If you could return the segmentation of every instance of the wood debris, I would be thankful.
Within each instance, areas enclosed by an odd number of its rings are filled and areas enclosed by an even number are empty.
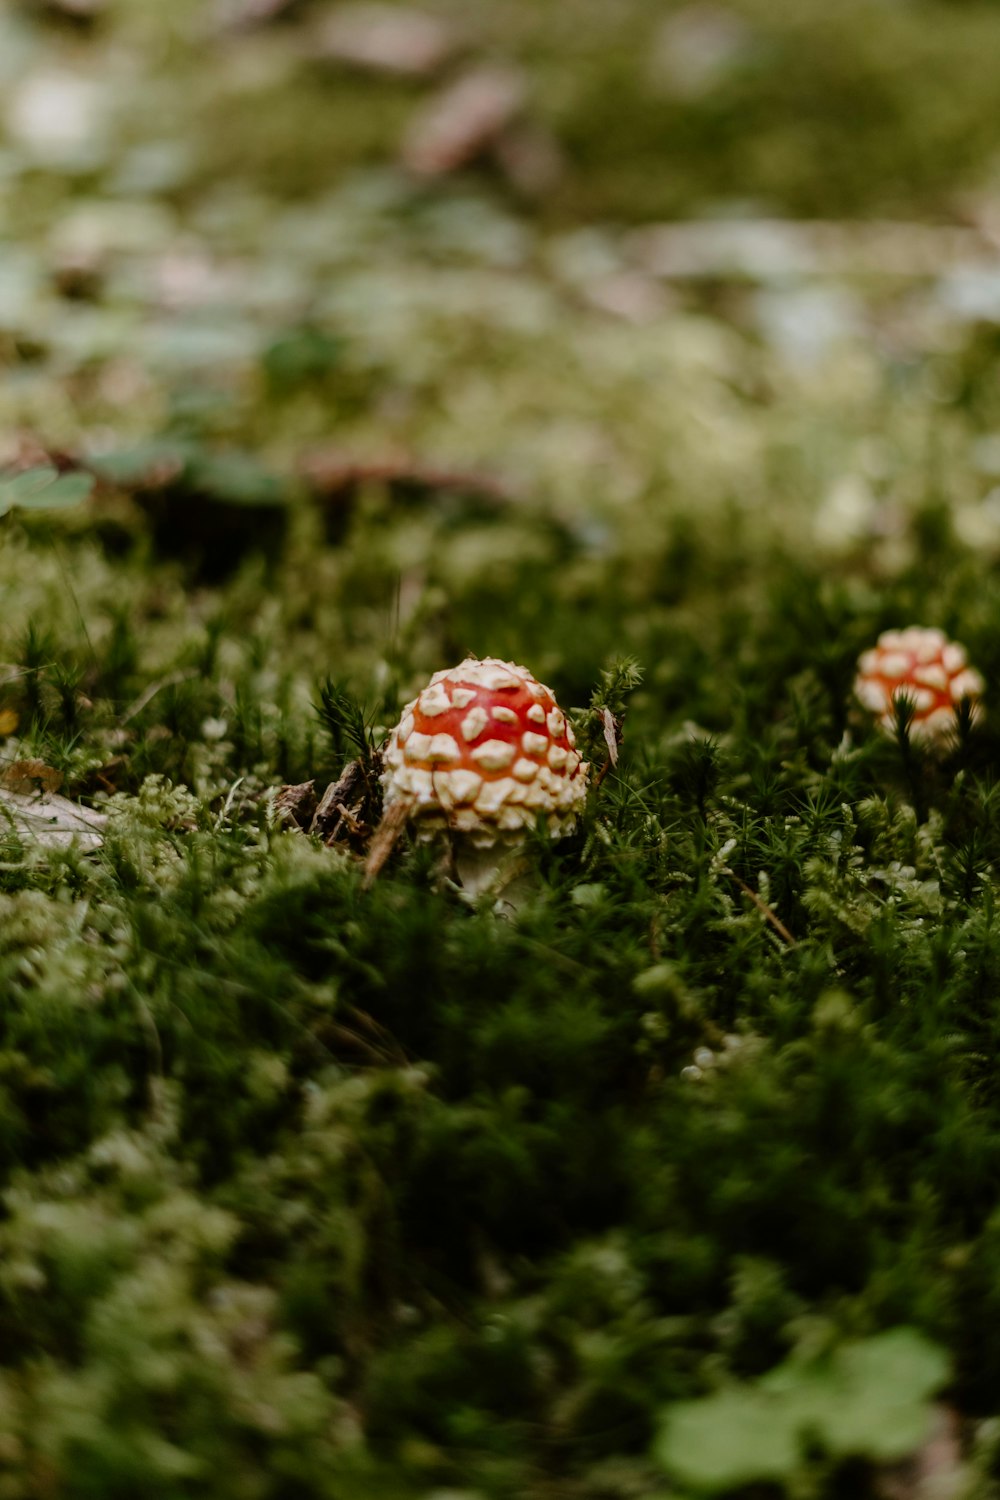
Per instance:
[[[312,823],[317,807],[317,801],[314,779],[304,783],[282,786],[274,800],[274,812],[280,823],[307,831]]]
[[[327,847],[351,842],[360,853],[367,844],[377,813],[376,801],[373,789],[376,783],[373,769],[358,759],[348,763],[337,780],[329,784],[321,797],[317,798],[315,781],[283,786],[278,792],[273,803],[276,816],[285,826],[318,836]]]
[[[387,862],[406,825],[412,804],[401,799],[390,806],[377,828],[371,842],[366,863],[363,884],[364,889],[370,888]]]
[[[329,497],[346,494],[367,484],[383,484],[421,490],[467,494],[502,503],[512,501],[516,495],[502,479],[484,472],[449,468],[404,455],[370,459],[356,458],[338,446],[316,449],[302,461],[301,473],[314,492]]]
[[[319,802],[309,828],[309,832],[318,834],[328,847],[351,836],[360,837],[366,830],[365,812],[370,795],[369,779],[363,763],[358,759],[348,764],[337,781],[329,785]]]

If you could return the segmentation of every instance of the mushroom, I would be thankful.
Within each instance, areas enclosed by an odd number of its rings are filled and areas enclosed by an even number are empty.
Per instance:
[[[950,641],[940,629],[912,626],[902,630],[887,630],[879,636],[876,647],[861,654],[853,692],[861,704],[876,716],[884,731],[894,733],[897,722],[897,700],[906,699],[913,707],[908,731],[913,738],[928,742],[940,740],[957,726],[957,705],[965,699],[970,700],[974,720],[982,713],[978,702],[985,685],[979,672],[969,666],[965,647]]]
[[[450,834],[459,878],[465,888],[475,895],[490,886],[506,857],[541,816],[555,838],[571,832],[586,798],[588,767],[575,747],[575,735],[550,689],[537,681],[525,667],[497,659],[469,657],[453,669],[437,672],[416,699],[407,704],[383,751],[386,768],[382,778],[386,813],[403,813],[422,840]]]

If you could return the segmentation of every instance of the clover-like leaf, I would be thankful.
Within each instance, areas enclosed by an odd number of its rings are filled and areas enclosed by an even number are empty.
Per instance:
[[[30,510],[61,509],[75,506],[89,497],[94,487],[94,476],[80,472],[62,474],[53,466],[41,465],[6,476],[0,476],[0,516],[15,508]]]
[[[20,502],[22,509],[62,509],[72,507],[88,499],[93,491],[95,482],[93,476],[79,472],[63,474],[39,491]]]
[[[678,1404],[667,1409],[654,1452],[664,1469],[683,1486],[704,1494],[716,1494],[750,1482],[786,1480],[803,1461],[809,1448],[818,1448],[832,1458],[863,1458],[875,1462],[894,1462],[915,1451],[926,1438],[931,1414],[929,1398],[946,1383],[949,1368],[944,1352],[913,1328],[899,1327],[862,1341],[845,1344],[821,1361],[790,1360],[754,1384],[738,1384],[697,1401]]]
[[[800,1454],[796,1417],[780,1395],[772,1396],[754,1386],[740,1385],[696,1401],[677,1404],[669,1409],[654,1450],[663,1468],[684,1487],[713,1495],[746,1483],[782,1479],[796,1467]]]
[[[915,1450],[926,1435],[930,1416],[928,1400],[947,1380],[948,1366],[944,1352],[912,1328],[898,1327],[863,1341],[848,1344],[835,1351],[828,1362],[812,1368],[788,1393],[792,1408],[797,1412],[800,1428],[812,1431],[832,1456],[862,1456],[881,1462],[897,1461]]]

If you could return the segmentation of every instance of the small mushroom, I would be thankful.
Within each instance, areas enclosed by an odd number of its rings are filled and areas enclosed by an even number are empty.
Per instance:
[[[861,654],[853,692],[861,704],[878,718],[879,725],[888,733],[894,732],[897,721],[897,700],[906,699],[913,708],[908,730],[912,738],[928,742],[939,741],[957,726],[957,706],[965,699],[970,700],[974,719],[982,713],[978,702],[985,686],[980,673],[969,666],[965,647],[950,641],[940,629],[912,626],[902,630],[887,630],[879,636],[876,647]]]
[[[535,680],[526,667],[492,658],[469,658],[450,670],[437,672],[416,699],[407,704],[384,749],[384,797],[386,812],[402,808],[421,840],[451,834],[459,878],[466,889],[476,894],[491,884],[505,858],[542,815],[555,838],[570,833],[586,798],[588,767],[575,747],[575,735],[549,688]]]

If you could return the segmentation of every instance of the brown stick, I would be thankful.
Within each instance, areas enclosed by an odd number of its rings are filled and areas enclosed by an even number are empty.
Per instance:
[[[412,799],[401,799],[391,804],[385,812],[373,836],[365,867],[362,889],[369,890],[388,860],[402,832],[413,805]]]

